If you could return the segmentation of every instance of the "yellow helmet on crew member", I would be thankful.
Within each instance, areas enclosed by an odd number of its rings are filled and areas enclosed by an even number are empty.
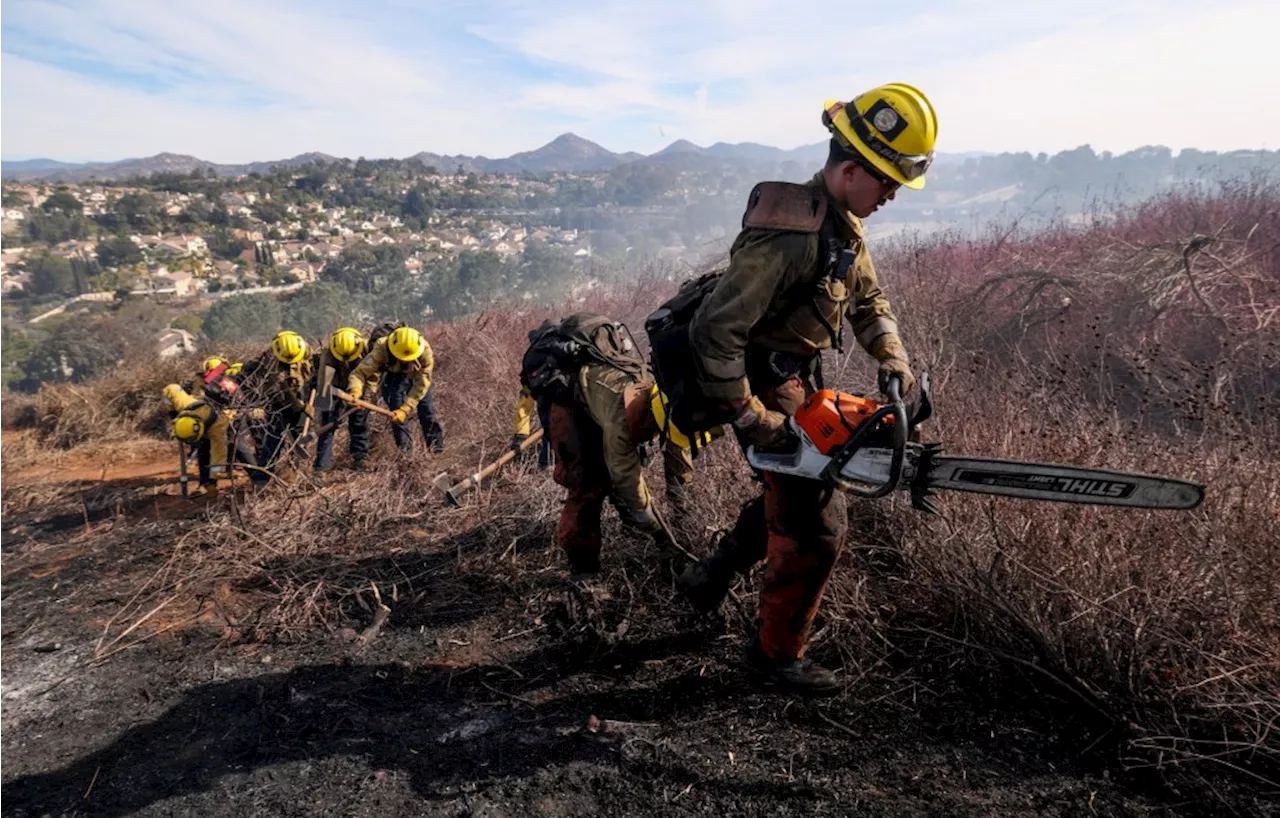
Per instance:
[[[823,123],[843,146],[855,152],[885,178],[913,189],[922,189],[925,185],[925,174],[933,160],[938,125],[935,111],[930,101],[919,89],[904,83],[891,83],[868,90],[847,103],[829,99],[824,103]]]
[[[426,347],[426,341],[419,331],[411,327],[401,327],[396,329],[388,336],[387,343],[388,349],[395,358],[407,362],[417,360],[422,354]]]
[[[339,360],[348,363],[358,360],[364,356],[367,344],[366,340],[359,331],[351,327],[342,327],[333,333],[330,338],[329,345],[330,352]]]
[[[173,431],[176,438],[184,443],[193,444],[199,441],[204,435],[205,429],[204,424],[199,418],[189,414],[181,414],[173,421]]]
[[[271,348],[274,355],[281,363],[292,364],[302,361],[308,353],[308,346],[306,341],[296,332],[285,330],[278,333],[272,341]]]

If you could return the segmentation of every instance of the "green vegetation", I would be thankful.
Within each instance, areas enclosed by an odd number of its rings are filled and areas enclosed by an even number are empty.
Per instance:
[[[203,332],[211,341],[247,341],[266,342],[281,328],[282,309],[279,302],[268,294],[242,294],[228,297],[217,302],[206,312],[203,321]]]

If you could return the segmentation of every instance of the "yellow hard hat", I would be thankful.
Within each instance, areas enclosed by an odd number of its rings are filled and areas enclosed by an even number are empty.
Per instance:
[[[343,327],[334,332],[329,341],[329,349],[336,358],[344,362],[351,362],[363,357],[366,347],[366,340],[358,330],[350,327]]]
[[[427,343],[419,331],[410,327],[401,327],[393,331],[388,338],[387,343],[388,348],[392,355],[402,361],[415,361],[422,355]]]
[[[298,333],[291,331],[281,331],[276,335],[271,344],[272,352],[280,362],[288,364],[298,363],[304,359],[308,352],[308,346],[305,340]]]
[[[212,371],[225,362],[221,357],[214,356],[206,359],[203,363],[203,370],[206,372]]]
[[[650,408],[659,430],[659,434],[679,446],[688,449],[691,445],[691,441],[674,423],[668,420],[668,398],[654,383],[650,390]],[[700,448],[708,446],[717,435],[707,432],[701,432],[696,435],[697,444]]]
[[[174,419],[173,426],[173,431],[178,440],[187,443],[195,443],[203,437],[205,431],[203,422],[196,416],[183,414]]]
[[[926,96],[918,89],[905,83],[891,83],[871,89],[847,103],[829,99],[824,103],[823,123],[844,146],[856,152],[882,174],[892,180],[913,189],[925,188],[925,174],[933,159],[938,124],[934,108]]]

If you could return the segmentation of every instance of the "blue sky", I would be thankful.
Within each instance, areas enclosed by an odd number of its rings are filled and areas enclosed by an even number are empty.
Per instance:
[[[940,151],[1062,150],[1086,143],[1116,152],[1154,143],[1209,149],[1280,147],[1280,53],[1272,39],[1280,27],[1280,3],[1270,0],[1051,0],[923,0],[909,4],[799,0],[475,0],[364,0],[76,0],[9,0],[2,5],[2,157],[110,160],[170,151],[228,163],[282,157],[313,150],[344,156],[407,156],[422,150],[500,156],[536,147],[569,130],[616,151],[652,152],[673,141],[753,141],[788,148],[825,139],[820,120],[821,102],[888,81],[911,82],[929,93],[940,115]]]

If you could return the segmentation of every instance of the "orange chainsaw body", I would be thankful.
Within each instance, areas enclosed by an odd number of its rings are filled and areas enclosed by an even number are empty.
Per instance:
[[[822,454],[828,455],[845,442],[882,406],[880,402],[853,394],[825,389],[817,391],[808,397],[794,415],[794,421],[808,436]],[[885,424],[892,425],[895,419],[891,415],[882,419]]]

